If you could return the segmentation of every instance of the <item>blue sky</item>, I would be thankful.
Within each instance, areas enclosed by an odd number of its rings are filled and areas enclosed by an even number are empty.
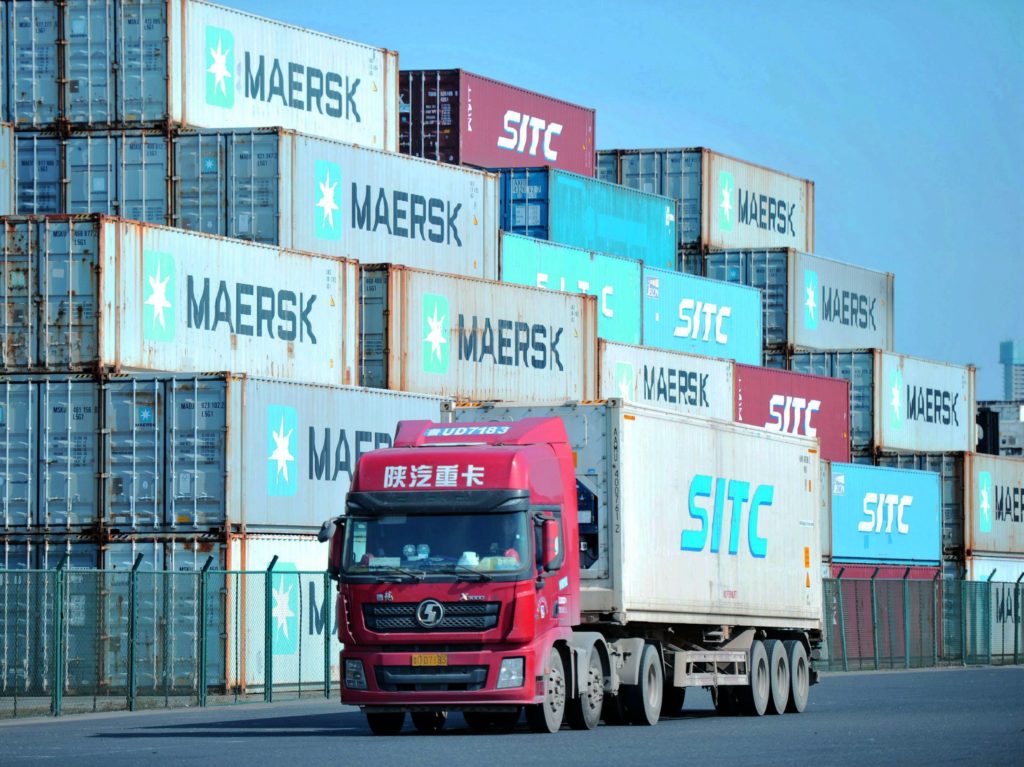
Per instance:
[[[906,354],[978,366],[978,398],[1003,398],[998,341],[1024,337],[1024,247],[1020,232],[1024,209],[1024,1],[801,3],[785,2],[511,3],[502,11],[488,2],[375,2],[219,0],[228,5],[355,40],[398,50],[402,68],[460,67],[597,109],[597,148],[703,146],[810,179],[816,182],[816,252],[825,257],[896,273],[896,350]]]

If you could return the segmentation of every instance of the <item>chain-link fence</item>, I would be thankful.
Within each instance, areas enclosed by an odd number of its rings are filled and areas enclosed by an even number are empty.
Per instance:
[[[259,572],[103,570],[69,569],[0,571],[0,718],[45,714],[276,700],[306,696],[329,696],[337,692],[339,644],[331,583],[324,572],[300,572],[283,565]],[[835,671],[914,668],[947,665],[1024,663],[1024,584],[952,581],[827,579],[824,584],[824,641],[819,668]]]
[[[301,572],[286,567],[258,572],[103,570],[0,570],[0,717],[241,702],[247,700],[269,701],[304,696],[329,696],[337,691],[339,651],[331,583],[324,572]]]

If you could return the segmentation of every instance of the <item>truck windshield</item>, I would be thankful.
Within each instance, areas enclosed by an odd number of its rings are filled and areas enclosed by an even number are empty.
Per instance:
[[[414,572],[418,574],[447,574],[462,576],[476,572],[482,576],[518,573],[528,567],[531,561],[531,540],[526,512],[508,513],[458,514],[406,514],[354,517],[348,518],[343,569],[346,574],[357,575]]]

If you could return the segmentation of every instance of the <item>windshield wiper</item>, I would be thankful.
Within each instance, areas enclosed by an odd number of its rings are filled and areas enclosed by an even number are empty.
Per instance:
[[[492,576],[468,566],[455,563],[449,567],[451,568],[445,568],[446,570],[450,569],[454,574],[469,574],[477,576],[480,580],[487,581],[493,580]]]
[[[389,566],[385,567],[370,567],[370,574],[377,574],[377,582],[386,582],[386,577],[383,572],[389,572],[393,575],[402,575],[417,581],[422,581],[427,574],[421,570],[412,570],[396,566]]]

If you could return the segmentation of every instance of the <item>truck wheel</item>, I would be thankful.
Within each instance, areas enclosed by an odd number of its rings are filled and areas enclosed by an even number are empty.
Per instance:
[[[411,715],[412,722],[416,730],[421,733],[435,733],[439,732],[444,728],[448,714],[443,711],[414,711]]]
[[[566,705],[566,687],[563,661],[558,648],[552,648],[548,662],[548,669],[544,679],[544,703],[527,706],[526,711],[527,721],[532,731],[542,733],[554,733],[560,729],[564,717]]]
[[[786,710],[789,698],[790,686],[790,671],[786,649],[782,641],[773,639],[764,642],[769,664],[771,693],[769,698],[767,711],[771,714],[783,714]]]
[[[604,671],[599,651],[596,646],[590,649],[586,668],[582,672],[585,676],[585,688],[581,694],[570,699],[567,704],[566,717],[572,729],[589,730],[597,726],[601,716],[604,697]]]
[[[663,686],[663,672],[659,653],[655,645],[647,644],[641,655],[638,684],[626,686],[623,691],[628,720],[633,724],[648,726],[656,724],[661,713]]]
[[[366,715],[367,722],[372,733],[376,735],[396,735],[401,731],[405,718],[405,711],[398,711],[396,712],[367,712]]]
[[[764,644],[759,640],[754,640],[750,649],[750,660],[749,681],[748,685],[740,690],[739,696],[743,712],[752,716],[762,716],[767,709],[771,686],[768,659]]]
[[[806,707],[809,695],[809,666],[806,651],[802,642],[795,640],[788,640],[784,643],[789,665],[791,682],[789,699],[786,710],[792,713],[801,713]]]
[[[666,679],[663,688],[661,711],[661,716],[677,716],[681,714],[685,701],[686,687],[675,687],[671,680]]]

